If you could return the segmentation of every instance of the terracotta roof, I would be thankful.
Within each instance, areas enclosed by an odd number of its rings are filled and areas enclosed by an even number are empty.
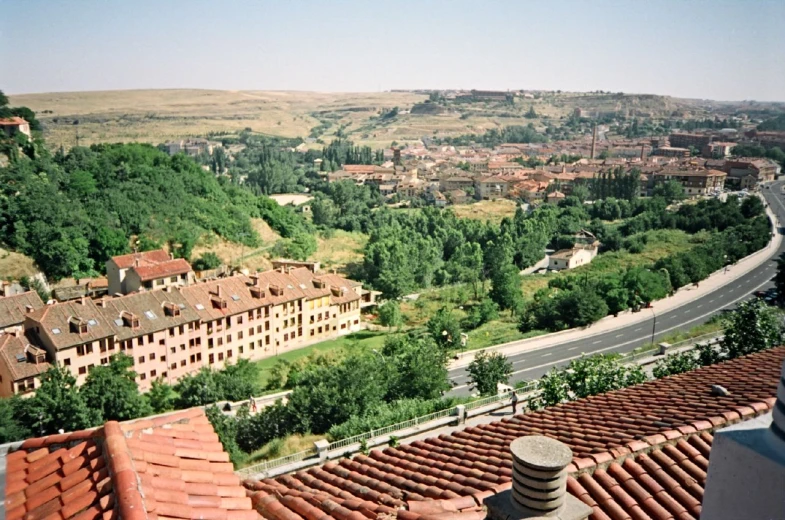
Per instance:
[[[85,297],[81,299],[45,306],[27,315],[27,319],[35,324],[38,330],[34,333],[39,337],[47,336],[56,350],[111,337],[116,333],[111,321],[102,309],[97,306],[94,300]],[[86,332],[81,333],[69,324],[73,319],[81,320],[87,324]]]
[[[403,507],[396,515],[404,520],[418,520],[429,516],[417,512],[421,501],[436,501],[436,506],[455,512],[470,511],[485,498],[510,487],[512,475],[509,443],[518,437],[535,434],[547,435],[567,444],[573,451],[571,492],[589,504],[589,500],[576,484],[580,484],[598,505],[591,520],[638,518],[693,518],[700,500],[696,495],[706,475],[703,458],[707,457],[710,430],[766,412],[774,405],[785,346],[720,364],[490,423],[384,450],[377,450],[274,479],[244,482],[257,508],[266,518],[319,520],[325,516],[360,520]],[[611,464],[614,459],[631,476],[645,484],[643,490]],[[713,396],[710,386],[720,384],[731,392],[726,396]],[[653,477],[649,480],[637,467],[641,466]],[[679,510],[680,514],[665,515],[662,511]],[[656,495],[656,502],[647,501],[650,495]],[[600,489],[592,485],[592,480],[602,484]]]
[[[35,363],[28,356],[28,347],[38,350],[36,347],[30,347],[30,341],[25,336],[5,333],[0,335],[0,362],[6,366],[14,381],[18,381],[30,377],[38,376],[45,371],[51,366],[49,362]]]
[[[134,266],[135,262],[138,261],[140,265],[151,265],[164,262],[171,260],[169,253],[162,249],[150,251],[130,254],[112,257],[111,260],[121,269],[126,269]]]
[[[143,282],[166,277],[191,272],[191,266],[187,261],[181,258],[168,260],[154,265],[141,265],[130,268],[135,271]]]
[[[709,431],[702,431],[669,440],[653,447],[646,446],[626,456],[576,472],[568,477],[567,486],[568,492],[594,509],[591,520],[621,520],[644,519],[666,520],[673,519],[699,519],[705,485],[713,436]]]
[[[96,429],[26,440],[17,450],[7,454],[5,511],[7,520],[31,519],[70,520],[106,519],[141,520],[167,517],[220,520],[226,519],[255,520],[259,518],[238,479],[232,472],[232,466],[202,409],[193,409],[156,418],[125,423],[110,422]]]
[[[0,118],[0,126],[13,126],[27,124],[29,123],[26,120],[17,116],[7,118]]]
[[[44,308],[44,303],[36,291],[30,291],[24,293],[0,298],[0,328],[4,328],[24,323],[25,307],[29,305],[36,309]]]

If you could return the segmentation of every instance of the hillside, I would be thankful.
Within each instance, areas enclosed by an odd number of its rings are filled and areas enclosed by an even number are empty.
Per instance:
[[[540,122],[555,121],[574,112],[577,107],[590,114],[618,114],[647,117],[702,117],[712,112],[734,110],[732,105],[651,95],[534,92],[535,99],[517,97],[514,105],[491,101],[462,102],[446,101],[435,107],[426,107],[427,94],[411,92],[343,93],[183,90],[117,91],[35,94],[10,96],[12,104],[29,107],[36,112],[45,129],[46,140],[52,148],[74,146],[78,134],[81,145],[103,142],[147,142],[155,144],[171,139],[215,133],[235,133],[248,127],[256,132],[287,137],[310,137],[309,146],[321,148],[316,139],[328,142],[340,134],[360,144],[378,148],[420,139],[424,136],[453,136],[513,125],[524,125],[533,121],[523,116],[533,107]],[[379,116],[394,107],[401,109],[397,116],[387,119]],[[415,113],[408,113],[416,104]]]

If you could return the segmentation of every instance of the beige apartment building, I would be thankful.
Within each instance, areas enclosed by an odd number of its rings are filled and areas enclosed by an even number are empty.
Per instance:
[[[162,289],[97,300],[87,298],[31,309],[25,314],[24,333],[0,336],[0,389],[0,396],[29,392],[38,386],[37,375],[54,362],[67,367],[82,385],[92,367],[108,363],[111,355],[122,352],[132,357],[141,391],[147,391],[154,380],[159,378],[171,384],[203,367],[221,368],[239,358],[258,360],[314,343],[359,330],[361,301],[366,293],[359,284],[335,274],[322,274],[300,267],[269,271],[248,276],[240,275],[184,286],[168,286]],[[23,351],[35,353],[35,369],[26,357],[24,369],[12,373],[9,367],[20,368],[13,360]]]

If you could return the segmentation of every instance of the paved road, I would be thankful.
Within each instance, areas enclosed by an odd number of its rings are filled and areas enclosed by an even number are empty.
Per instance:
[[[785,250],[785,240],[780,247],[765,263],[742,276],[706,295],[662,314],[656,314],[656,301],[654,308],[641,311],[652,315],[647,320],[619,329],[581,339],[509,356],[514,371],[510,382],[537,379],[554,366],[563,365],[585,353],[590,354],[597,353],[628,352],[651,341],[653,333],[656,340],[674,331],[690,329],[707,321],[714,315],[734,306],[737,302],[749,298],[754,292],[771,286],[776,270],[776,260]],[[781,222],[785,222],[785,196],[782,192],[785,181],[777,181],[762,191],[772,210]],[[450,395],[469,395],[468,378],[464,367],[450,371],[449,375],[454,387]],[[593,334],[589,328],[586,335]]]

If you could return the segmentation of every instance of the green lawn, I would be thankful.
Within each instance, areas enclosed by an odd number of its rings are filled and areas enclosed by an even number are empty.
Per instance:
[[[260,386],[264,388],[268,380],[270,369],[280,360],[292,362],[308,356],[317,352],[325,352],[343,349],[350,351],[357,349],[382,349],[387,333],[364,330],[335,339],[321,342],[302,348],[289,351],[257,362],[259,382]]]

